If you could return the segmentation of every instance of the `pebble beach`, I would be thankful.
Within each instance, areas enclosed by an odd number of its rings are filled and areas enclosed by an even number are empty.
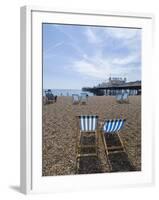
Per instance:
[[[88,101],[86,105],[76,104],[72,104],[72,97],[58,96],[56,103],[48,104],[43,106],[43,111],[42,130],[43,134],[42,139],[42,176],[69,175],[76,174],[76,157],[77,151],[76,147],[77,143],[77,136],[79,128],[77,121],[78,120],[77,116],[82,115],[98,115],[99,119],[99,122],[103,122],[107,119],[115,119],[122,118],[127,120],[124,127],[120,132],[120,136],[125,148],[129,159],[132,163],[135,168],[135,171],[141,171],[141,96],[129,96],[129,103],[118,103],[114,96],[94,96],[88,97]],[[109,173],[108,159],[105,155],[104,146],[101,137],[99,133],[99,138],[98,148],[101,173]]]

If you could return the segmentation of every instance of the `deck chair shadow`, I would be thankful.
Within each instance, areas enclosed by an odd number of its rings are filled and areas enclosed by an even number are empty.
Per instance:
[[[79,104],[80,100],[79,95],[77,94],[72,94],[72,103],[75,104]]]
[[[98,133],[97,128],[98,120],[98,116],[94,115],[80,115],[82,116],[78,116],[78,128],[79,126],[77,137],[77,148],[76,165],[77,172],[80,166],[79,165],[79,163],[80,159],[86,157],[98,157]]]
[[[88,96],[87,93],[81,93],[80,100],[81,104],[86,104],[88,100]]]

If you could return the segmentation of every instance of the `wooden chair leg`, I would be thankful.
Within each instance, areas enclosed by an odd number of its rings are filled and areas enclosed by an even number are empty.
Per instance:
[[[123,142],[121,139],[120,135],[117,133],[118,136],[122,147],[124,152],[126,152]]]

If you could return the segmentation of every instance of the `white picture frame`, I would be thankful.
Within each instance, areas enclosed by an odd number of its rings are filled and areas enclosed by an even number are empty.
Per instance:
[[[151,185],[154,181],[154,170],[153,166],[154,160],[154,147],[153,142],[154,133],[153,116],[151,104],[148,103],[152,101],[152,92],[151,88],[152,84],[152,80],[151,71],[149,66],[153,67],[152,64],[152,44],[153,36],[152,32],[153,24],[153,16],[150,14],[122,13],[101,11],[77,10],[70,11],[61,9],[62,10],[31,6],[25,6],[21,8],[21,175],[21,192],[26,194],[31,193],[56,192],[67,191],[75,191],[93,189],[97,188],[104,189],[109,187]],[[130,173],[122,173],[83,175],[70,176],[42,177],[42,129],[42,110],[41,112],[42,100],[41,88],[42,82],[42,71],[40,66],[42,66],[42,56],[41,51],[42,47],[41,34],[41,25],[43,22],[52,23],[78,24],[89,25],[121,26],[122,27],[137,27],[142,28],[142,109],[142,171]]]

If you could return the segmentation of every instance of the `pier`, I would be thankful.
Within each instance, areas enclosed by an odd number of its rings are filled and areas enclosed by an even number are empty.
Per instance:
[[[111,83],[113,82],[99,84],[98,86],[90,87],[83,87],[82,90],[85,91],[93,93],[93,94],[99,96],[104,96],[102,95],[110,96],[108,95],[113,96],[119,94],[120,94],[126,91],[127,93],[128,91],[129,95],[141,95],[141,81],[136,81],[134,82],[129,82],[115,83]],[[111,79],[110,80],[111,82]]]

